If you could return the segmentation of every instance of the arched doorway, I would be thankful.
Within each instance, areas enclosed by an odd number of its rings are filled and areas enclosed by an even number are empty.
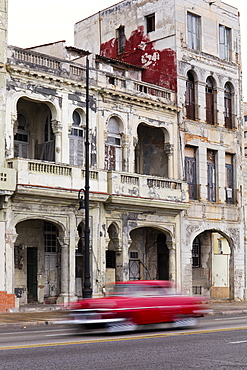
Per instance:
[[[113,222],[108,228],[107,232],[109,237],[108,242],[108,247],[106,251],[106,283],[111,282],[117,281],[121,280],[122,275],[120,270],[122,265],[121,260],[122,256],[121,255],[121,251],[119,239],[119,231],[117,225]]]
[[[214,298],[230,298],[231,294],[230,290],[231,286],[230,266],[231,262],[231,249],[228,241],[225,236],[218,232],[214,231],[205,231],[194,238],[192,245],[192,280],[193,294],[200,294]]]
[[[43,102],[36,101],[23,97],[18,100],[17,107],[17,121],[14,130],[14,156],[19,157],[49,161],[55,162],[55,136],[52,125],[52,112],[49,105]]]
[[[17,237],[14,248],[14,265],[15,269],[14,280],[15,293],[20,299],[20,304],[36,302],[42,303],[44,302],[51,303],[55,303],[57,298],[60,293],[61,258],[60,247],[58,240],[59,234],[59,229],[54,223],[38,219],[33,219],[19,222],[16,226]]]
[[[129,280],[136,280],[151,279],[158,280],[169,280],[169,250],[167,246],[167,235],[154,228],[147,227],[143,227],[131,231],[130,236],[132,241],[129,250]]]

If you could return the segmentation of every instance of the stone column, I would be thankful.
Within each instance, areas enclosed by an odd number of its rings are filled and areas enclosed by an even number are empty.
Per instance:
[[[52,129],[55,136],[55,162],[60,163],[62,162],[62,152],[61,150],[62,142],[61,138],[62,134],[62,124],[58,121],[54,120],[50,123],[52,124]]]
[[[5,237],[5,275],[4,273],[5,279],[5,289],[9,294],[13,294],[14,292],[14,244],[17,238],[18,234],[14,232],[6,232]]]
[[[122,166],[122,170],[125,172],[129,172],[129,163],[128,152],[129,136],[124,134],[122,136],[122,153],[123,157]]]
[[[176,281],[176,257],[175,248],[172,241],[167,241],[166,243],[169,250],[169,280],[172,281]]]
[[[69,273],[68,258],[69,238],[65,238],[63,241],[59,240],[58,240],[60,244],[61,250],[61,292],[58,298],[57,303],[66,303],[68,302],[69,292]]]
[[[164,146],[164,150],[168,158],[168,178],[173,179],[174,177],[174,172],[173,157],[174,147],[173,145],[169,143],[165,143]]]

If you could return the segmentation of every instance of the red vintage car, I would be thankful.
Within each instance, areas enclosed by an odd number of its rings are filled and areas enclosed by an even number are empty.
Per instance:
[[[154,280],[154,281],[135,281],[118,282],[107,287],[107,291],[105,297],[90,299],[82,299],[75,303],[71,303],[69,306],[71,320],[66,321],[69,323],[77,324],[81,330],[97,330],[102,329],[107,332],[114,332],[131,331],[154,324],[171,323],[173,327],[188,327],[195,326],[197,322],[196,318],[204,315],[208,311],[205,299],[201,297],[195,297],[183,295],[177,292],[174,284],[169,281]]]

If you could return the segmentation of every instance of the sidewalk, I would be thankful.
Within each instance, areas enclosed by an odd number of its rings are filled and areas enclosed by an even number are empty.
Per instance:
[[[31,325],[39,325],[37,324],[49,325],[61,320],[65,317],[66,313],[60,306],[54,305],[35,305],[31,306],[26,306],[20,307],[20,312],[0,313],[0,327],[10,326],[14,326],[25,327]],[[211,311],[210,315],[222,315],[247,314],[247,302],[240,302],[218,301],[215,300],[210,302],[208,306]]]

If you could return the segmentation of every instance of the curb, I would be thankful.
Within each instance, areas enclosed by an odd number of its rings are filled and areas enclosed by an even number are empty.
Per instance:
[[[45,326],[52,325],[63,325],[62,321],[60,320],[47,320],[43,319],[45,320],[32,321],[22,322],[7,322],[1,323],[0,321],[0,330],[1,328],[10,327],[19,327],[23,329],[24,329],[28,326],[34,326],[41,325]],[[218,311],[214,311],[213,309],[205,316],[217,316],[215,315],[223,316],[241,314],[247,314],[247,309],[234,310]]]

